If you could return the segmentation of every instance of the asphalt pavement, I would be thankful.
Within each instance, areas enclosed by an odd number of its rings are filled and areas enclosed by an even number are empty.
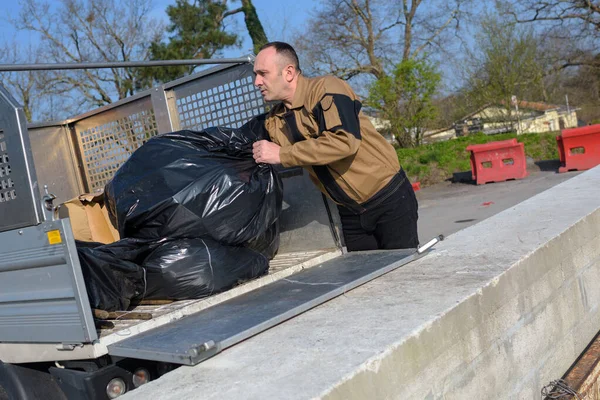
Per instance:
[[[462,179],[462,182],[452,182],[448,181],[422,189],[416,192],[419,205],[419,219],[418,223],[420,242],[424,243],[433,237],[442,234],[446,236],[477,223],[563,182],[580,173],[576,172],[557,173],[558,167],[558,160],[538,163],[528,162],[528,169],[529,176],[524,179],[478,185],[469,180],[471,171],[454,175],[456,179]]]

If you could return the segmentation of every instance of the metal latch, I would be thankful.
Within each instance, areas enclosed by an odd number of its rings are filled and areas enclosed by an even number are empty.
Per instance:
[[[54,221],[58,220],[58,207],[54,206],[53,202],[56,198],[55,195],[48,192],[48,186],[44,184],[44,189],[45,193],[42,199],[42,208],[44,215],[44,221]]]
[[[56,349],[59,351],[72,351],[77,347],[83,347],[83,344],[81,343],[69,344],[71,343],[61,343],[56,346]]]

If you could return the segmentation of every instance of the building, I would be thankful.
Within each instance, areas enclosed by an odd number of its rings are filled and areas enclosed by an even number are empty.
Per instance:
[[[374,127],[389,143],[394,144],[395,142],[394,138],[390,131],[391,124],[389,120],[380,118],[372,115],[366,114],[369,120],[370,120]]]
[[[493,134],[509,132],[517,132],[517,134],[551,132],[578,126],[577,109],[564,106],[553,105],[541,102],[518,101],[517,107],[513,106],[510,111],[502,103],[496,104],[489,104],[464,117],[451,127],[429,132],[425,136],[430,141],[444,140],[467,135],[476,132],[482,132],[486,134]]]

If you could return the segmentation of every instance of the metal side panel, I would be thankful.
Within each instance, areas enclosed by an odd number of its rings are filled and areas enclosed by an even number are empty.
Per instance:
[[[22,108],[8,92],[0,84],[0,232],[12,229],[39,224],[43,219],[40,198],[29,138],[27,131],[25,115]]]
[[[283,179],[283,203],[280,218],[280,240],[279,251],[283,253],[309,251],[330,248],[341,247],[332,234],[331,222],[321,193],[310,180],[307,173]],[[331,212],[337,214],[337,208],[330,208]]]
[[[74,242],[69,220],[64,219],[58,221],[46,222],[34,227],[0,233],[0,342],[29,343],[54,343],[73,344],[90,342],[97,339],[97,335]]]
[[[190,365],[194,365],[244,340],[308,310],[414,260],[420,256],[414,249],[400,250],[376,251],[349,253],[326,262],[320,266],[311,268],[234,298],[172,323],[108,346],[109,355],[130,357]]]
[[[48,191],[56,196],[55,204],[60,204],[85,192],[84,186],[79,171],[78,164],[71,141],[68,126],[48,126],[47,127],[28,128],[34,162],[40,188],[39,193],[44,196],[44,185],[48,185]]]

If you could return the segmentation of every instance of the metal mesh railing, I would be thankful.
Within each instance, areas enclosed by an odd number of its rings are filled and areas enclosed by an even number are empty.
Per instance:
[[[163,96],[168,99],[166,103],[162,103],[153,98],[158,92],[154,90],[144,96],[126,100],[114,105],[109,109],[97,112],[75,123],[75,129],[78,139],[82,162],[88,186],[90,191],[100,191],[110,180],[118,169],[136,149],[152,137],[163,132],[166,125],[174,128],[200,130],[214,126],[238,128],[251,118],[268,110],[259,92],[253,85],[253,77],[252,66],[247,63],[228,67],[209,70],[166,85],[169,89],[157,88],[173,95]],[[158,130],[161,122],[163,131]]]
[[[237,79],[232,79],[218,84],[211,88],[197,91],[178,98],[176,102],[179,115],[181,128],[199,130],[214,126],[221,126],[238,128],[251,118],[265,112],[265,104],[260,94],[254,86],[252,76],[244,76]]]
[[[250,119],[268,110],[271,106],[265,103],[260,93],[254,86],[253,66],[248,63],[216,67],[166,84],[112,104],[103,108],[73,118],[68,127],[75,135],[79,152],[73,156],[79,159],[87,189],[91,192],[101,191],[132,153],[153,136],[173,130],[182,129],[200,130],[215,126],[238,128]]]

